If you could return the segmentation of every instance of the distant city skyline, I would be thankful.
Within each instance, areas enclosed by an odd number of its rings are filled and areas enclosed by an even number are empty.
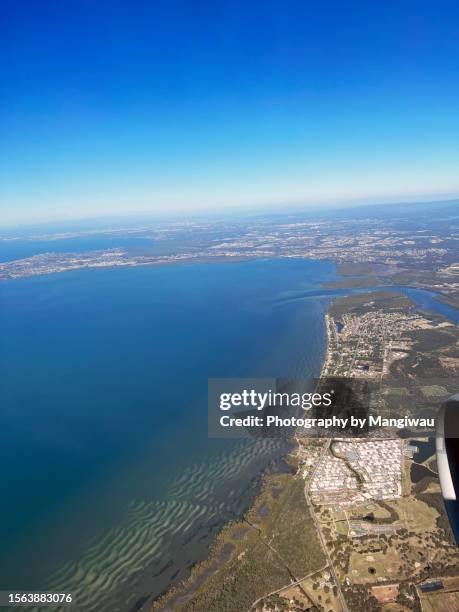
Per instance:
[[[328,206],[453,198],[459,196],[459,83],[457,77],[459,46],[456,35],[459,9],[454,3],[387,3],[380,7],[366,2],[340,3],[271,2],[267,3],[123,2],[18,3],[6,1],[0,9],[0,69],[4,86],[0,102],[0,226],[52,220],[133,214],[160,214],[259,207]]]

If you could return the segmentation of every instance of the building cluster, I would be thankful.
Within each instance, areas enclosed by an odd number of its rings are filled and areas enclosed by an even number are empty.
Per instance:
[[[0,234],[0,242],[13,240],[40,241],[55,241],[101,235],[120,239],[119,249],[125,246],[124,238],[139,239],[143,257],[135,246],[123,254],[98,250],[81,253],[63,252],[62,247],[50,253],[41,252],[38,258],[34,256],[5,262],[0,268],[0,280],[58,272],[81,268],[147,265],[185,260],[204,259],[286,258],[328,260],[346,264],[374,264],[396,270],[398,266],[418,266],[420,262],[428,262],[429,268],[442,272],[435,277],[444,292],[455,294],[458,288],[454,282],[458,265],[451,251],[451,239],[458,240],[447,224],[441,233],[434,234],[397,227],[383,219],[327,219],[305,220],[300,213],[296,221],[285,223],[285,219],[275,219],[271,215],[239,219],[198,219],[180,223],[171,222],[87,229],[63,232],[13,236]]]
[[[389,524],[374,524],[370,522],[364,521],[349,521],[349,528],[350,526],[349,535],[352,537],[364,537],[370,535],[384,536],[388,537],[394,534],[397,530],[397,525]]]
[[[324,456],[317,467],[310,487],[311,499],[316,505],[349,505],[374,500],[394,499],[402,496],[401,483],[404,455],[405,440],[374,440],[357,440],[335,441],[332,446],[330,453]]]
[[[61,253],[49,252],[43,253],[26,258],[7,262],[0,262],[0,281],[2,280],[56,273],[91,268],[109,268],[145,266],[167,264],[192,260],[195,256],[190,253],[166,255],[153,255],[131,254],[125,250],[118,248],[94,251]]]
[[[401,311],[386,311],[382,309],[358,314],[343,314],[338,321],[328,314],[326,320],[328,339],[328,351],[322,374],[328,376],[360,377],[379,379],[387,374],[391,363],[398,359],[403,358],[412,346],[412,342],[405,334],[416,329],[427,329],[432,327],[432,322],[419,314]]]
[[[342,459],[327,454],[320,462],[316,469],[313,479],[310,485],[310,492],[312,502],[317,505],[340,504],[347,504],[358,503],[361,499],[361,495],[359,490],[357,477]]]

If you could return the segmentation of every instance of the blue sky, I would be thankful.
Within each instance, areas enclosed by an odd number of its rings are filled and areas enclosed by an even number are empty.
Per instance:
[[[41,220],[137,212],[190,211],[231,207],[334,204],[448,197],[459,195],[459,7],[455,2],[285,2],[199,2],[48,1],[2,0],[0,7],[0,64],[2,91],[0,95],[0,224]]]

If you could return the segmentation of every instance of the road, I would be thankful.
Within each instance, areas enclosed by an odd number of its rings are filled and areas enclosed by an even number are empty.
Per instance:
[[[292,587],[299,585],[304,581],[314,575],[318,573],[323,571],[324,569],[328,568],[328,563],[322,567],[312,571],[308,574],[300,579],[294,582],[290,582],[278,589],[267,594],[263,595],[253,602],[248,612],[251,612],[255,607],[258,602],[261,601],[281,592],[286,589]]]
[[[322,452],[315,465],[310,477],[305,485],[304,491],[307,504],[312,518],[323,550],[327,560],[330,574],[337,588],[339,597],[343,612],[349,612],[344,596],[342,592],[340,583],[326,545],[325,539],[322,533],[319,521],[317,519],[314,509],[314,507],[309,496],[309,484],[312,480],[323,458],[328,451],[330,447],[332,440],[328,439],[323,447]]]

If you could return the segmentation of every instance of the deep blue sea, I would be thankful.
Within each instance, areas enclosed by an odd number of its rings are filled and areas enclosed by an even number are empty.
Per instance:
[[[332,263],[286,260],[81,271],[8,281],[0,284],[0,429],[1,433],[0,458],[0,590],[27,589],[70,591],[78,598],[78,610],[130,610],[145,594],[161,592],[170,582],[185,576],[191,565],[205,554],[207,546],[223,521],[246,510],[260,471],[284,450],[274,440],[240,441],[207,439],[207,381],[208,377],[318,376],[325,349],[324,314],[333,292],[319,292],[320,284],[336,278]]]

